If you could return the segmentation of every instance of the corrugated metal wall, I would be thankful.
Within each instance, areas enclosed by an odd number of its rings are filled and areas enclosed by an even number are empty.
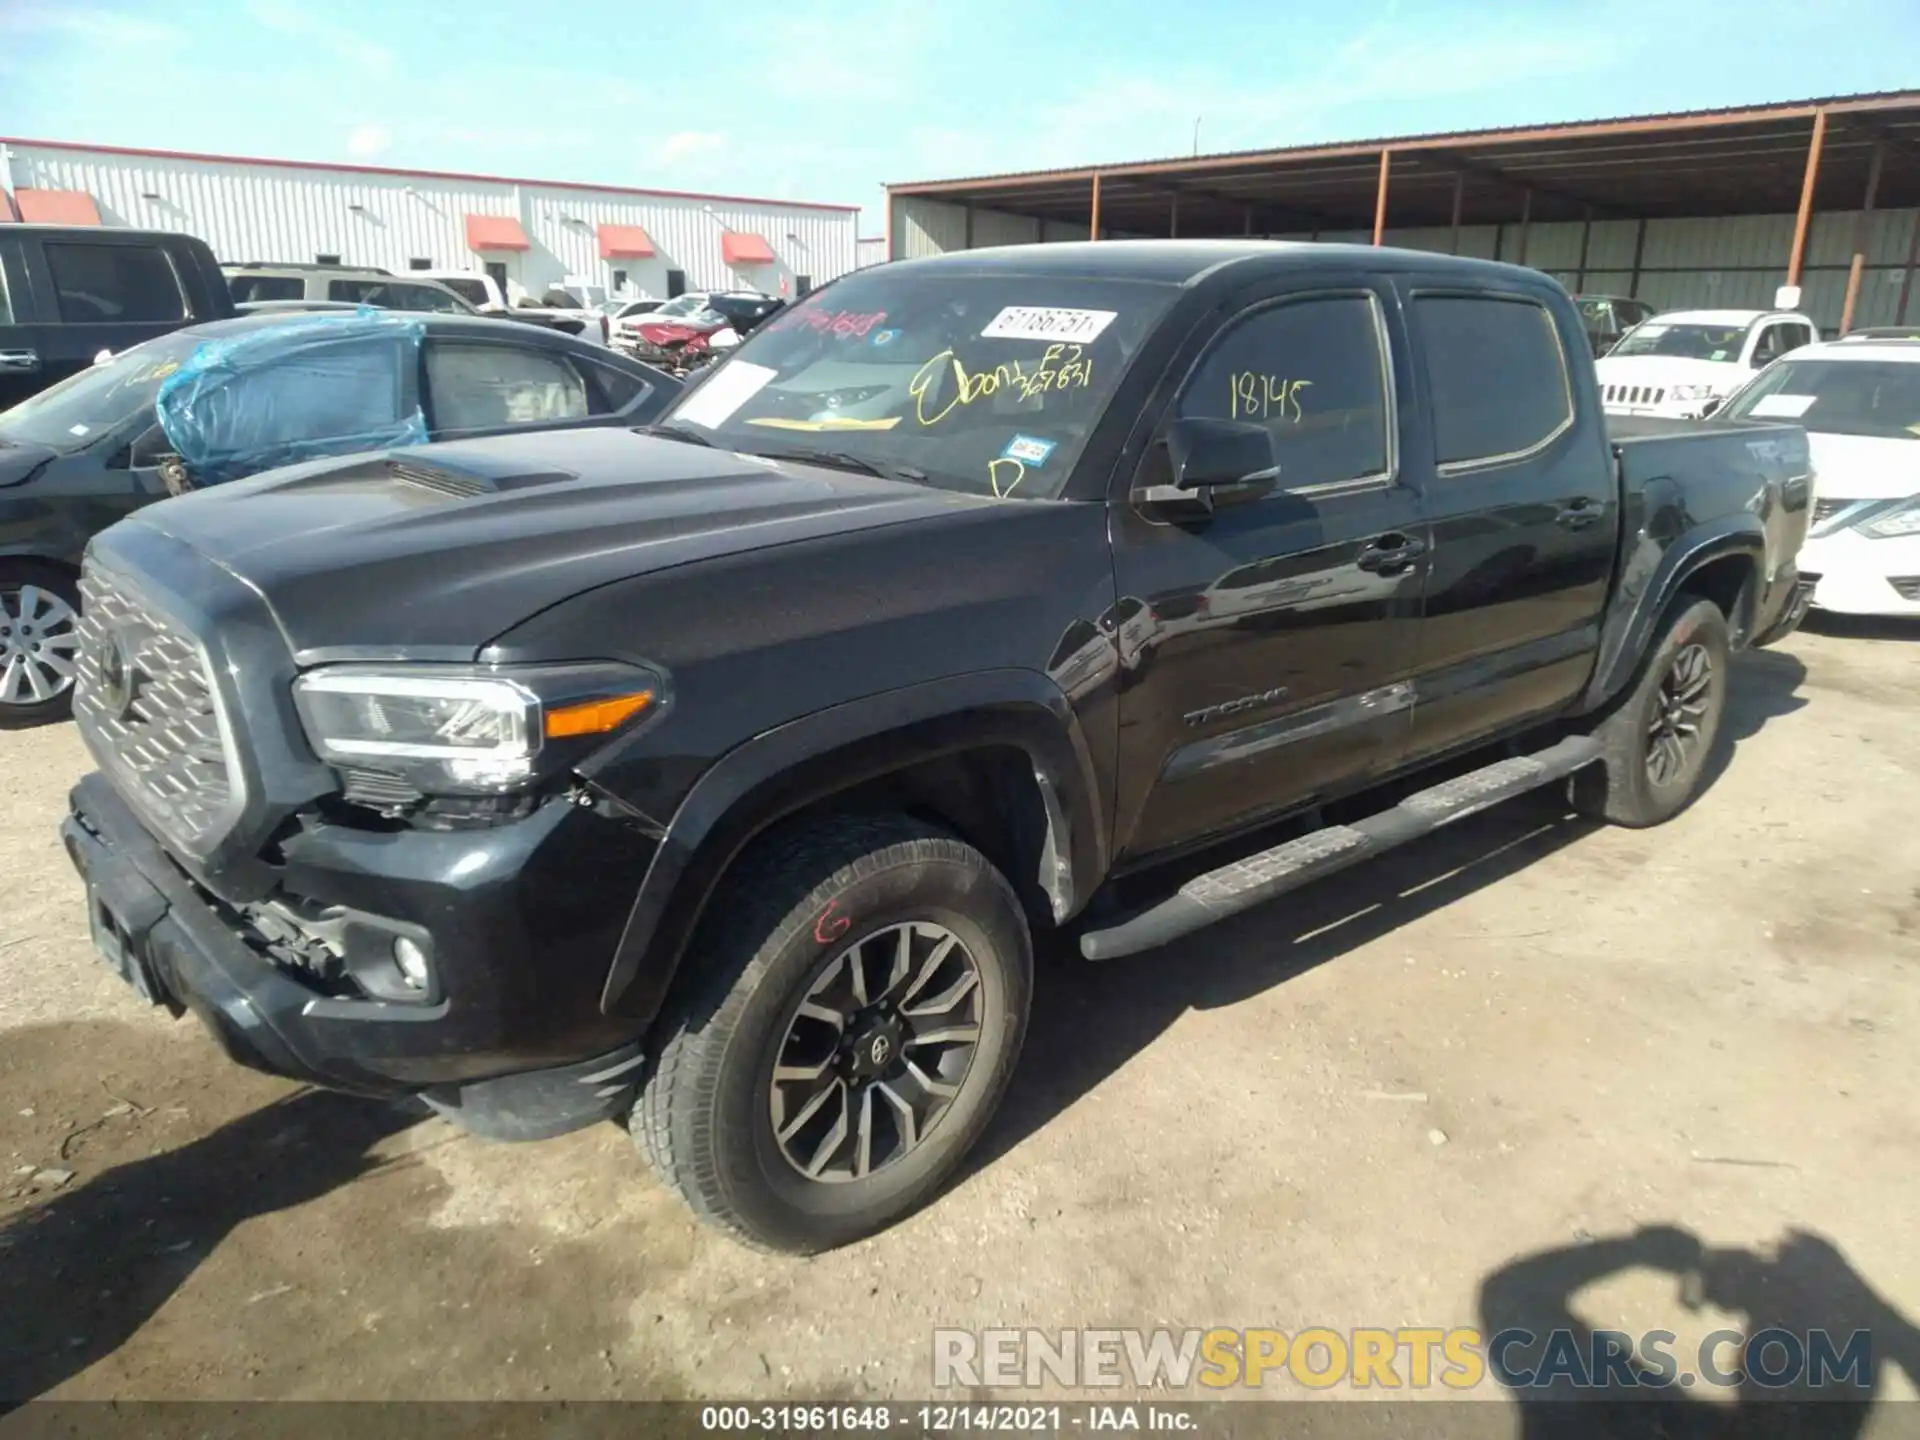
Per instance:
[[[1792,215],[1648,220],[1636,283],[1633,258],[1640,224],[1632,219],[1595,221],[1588,237],[1584,281],[1580,271],[1581,222],[1536,223],[1527,228],[1525,262],[1589,293],[1632,294],[1662,308],[1771,308],[1776,290],[1784,281],[1795,221]],[[1870,216],[1863,274],[1855,315],[1855,325],[1900,323],[1898,308],[1919,210],[1888,210]],[[1802,278],[1802,308],[1826,331],[1838,329],[1858,217],[1853,211],[1816,214],[1811,225]],[[963,248],[965,208],[917,196],[891,197],[895,251],[902,259]],[[1480,258],[1519,259],[1520,225],[1462,227],[1459,253]],[[1034,220],[974,208],[974,245],[1029,243],[1038,238]],[[1453,241],[1450,227],[1387,229],[1384,239],[1392,245],[1446,252]],[[1289,235],[1273,238],[1367,243],[1371,231]],[[1068,227],[1048,221],[1044,239],[1086,238],[1086,226]],[[1910,298],[1906,320],[1920,322],[1920,293]]]
[[[480,269],[481,257],[466,249],[465,218],[470,213],[518,218],[533,246],[527,253],[486,256],[507,261],[511,277],[532,292],[571,275],[610,287],[621,269],[632,292],[665,295],[667,270],[683,270],[689,288],[753,287],[772,293],[792,293],[797,276],[820,284],[856,267],[856,212],[768,202],[734,202],[544,185],[283,167],[243,162],[182,160],[11,145],[10,186],[86,191],[108,224],[178,230],[204,237],[223,261],[311,261],[319,254],[402,272],[415,260],[431,260],[433,268]],[[644,227],[658,253],[648,260],[602,259],[597,251],[600,223]],[[729,269],[720,256],[722,230],[760,233],[778,258],[778,265]]]

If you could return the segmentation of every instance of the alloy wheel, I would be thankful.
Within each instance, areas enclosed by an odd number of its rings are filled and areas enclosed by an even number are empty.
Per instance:
[[[1694,642],[1676,652],[1656,696],[1653,717],[1649,724],[1646,763],[1648,779],[1656,786],[1668,786],[1687,776],[1702,744],[1702,733],[1714,677],[1712,660],[1705,646]]]
[[[798,1172],[815,1181],[842,1182],[865,1178],[902,1158],[922,1144],[959,1094],[977,1050],[983,1016],[982,970],[956,934],[941,925],[917,920],[876,930],[836,954],[818,973],[789,1019],[775,1061],[770,1088],[772,1125],[782,1153]]]
[[[58,594],[50,588],[29,583],[0,591],[0,704],[22,706],[43,704],[56,698],[73,686],[77,665],[77,612]]]

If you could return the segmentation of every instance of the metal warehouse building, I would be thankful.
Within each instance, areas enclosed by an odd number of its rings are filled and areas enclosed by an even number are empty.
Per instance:
[[[887,187],[887,242],[890,258],[905,258],[989,245],[1096,238],[1247,236],[1388,244],[1525,263],[1550,273],[1574,292],[1633,296],[1660,307],[1769,308],[1782,285],[1801,286],[1801,307],[1826,330],[1920,319],[1913,292],[1920,228],[1920,92],[1898,92],[1729,109],[1224,154]]]
[[[570,277],[636,295],[668,296],[689,289],[748,288],[790,296],[856,268],[856,207],[448,173],[150,151],[0,138],[0,219],[182,230],[206,239],[222,261],[330,262],[386,268],[490,270],[508,290],[534,293]]]

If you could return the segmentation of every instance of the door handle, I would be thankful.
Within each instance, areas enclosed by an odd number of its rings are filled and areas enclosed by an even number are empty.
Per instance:
[[[1587,528],[1597,522],[1602,513],[1601,505],[1590,497],[1582,496],[1567,501],[1556,513],[1556,523],[1568,529],[1575,530]]]
[[[16,373],[28,373],[38,371],[41,365],[40,358],[36,351],[29,349],[0,351],[0,371]]]
[[[1359,569],[1371,572],[1390,575],[1405,569],[1428,550],[1426,543],[1416,537],[1395,533],[1376,538],[1363,546],[1355,562]]]

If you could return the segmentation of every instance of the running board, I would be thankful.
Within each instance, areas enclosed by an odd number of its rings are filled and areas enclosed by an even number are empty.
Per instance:
[[[1189,880],[1170,898],[1118,924],[1084,932],[1079,940],[1083,956],[1090,960],[1110,959],[1148,950],[1267,901],[1517,795],[1568,776],[1601,757],[1600,742],[1588,736],[1574,736],[1533,755],[1506,759],[1415,793],[1392,808],[1349,825],[1332,825]]]

